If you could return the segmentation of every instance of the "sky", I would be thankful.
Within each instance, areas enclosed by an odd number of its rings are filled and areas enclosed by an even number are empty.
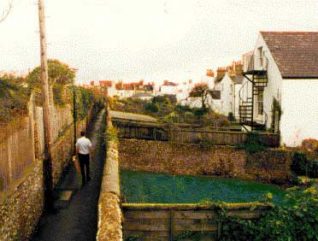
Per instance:
[[[318,0],[160,0],[45,0],[48,49],[48,58],[58,59],[77,69],[77,82],[106,79],[132,81],[143,79],[147,81],[162,81],[166,79],[179,82],[190,79],[199,80],[205,73],[206,69],[215,69],[220,66],[228,65],[234,60],[239,60],[243,54],[253,49],[260,31],[318,31]],[[24,74],[40,64],[39,45],[39,34],[37,4],[37,0],[13,0],[13,8],[7,19],[0,24],[0,71],[16,71]],[[0,14],[5,7],[8,0],[0,0]]]

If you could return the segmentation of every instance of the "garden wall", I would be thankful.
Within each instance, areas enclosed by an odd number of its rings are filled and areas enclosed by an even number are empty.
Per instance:
[[[194,240],[210,240],[208,241],[218,240],[222,234],[222,214],[220,206],[214,205],[184,204],[127,204],[122,205],[124,217],[124,222],[123,227],[125,240],[148,241],[164,241],[173,240],[177,241]],[[261,213],[269,209],[271,207],[258,203],[248,203],[244,204],[227,204],[222,207],[228,217],[237,217],[243,219],[256,219],[260,217]]]
[[[104,169],[99,200],[98,207],[98,230],[96,240],[99,241],[122,241],[122,214],[120,206],[120,188],[118,156],[118,144],[116,138],[112,139],[110,138],[109,133],[112,127],[112,125],[108,110],[106,113],[106,121],[107,125],[106,130],[107,150],[106,157],[106,163]]]
[[[244,150],[226,146],[219,146],[203,147],[193,144],[172,144],[168,142],[156,141],[149,141],[133,139],[121,139],[119,147],[120,159],[120,168],[131,170],[142,171],[159,172],[171,174],[188,175],[202,175],[221,176],[236,177],[267,182],[282,183],[286,183],[290,178],[290,171],[291,155],[287,152],[277,149],[270,149],[257,153],[249,154]]]
[[[0,180],[2,184],[0,190],[0,240],[26,240],[30,236],[40,217],[43,211],[44,197],[43,174],[43,159],[44,141],[43,116],[43,111],[41,107],[34,105],[32,98],[29,107],[29,115],[16,123],[12,123],[6,126],[6,131],[1,133],[4,138],[0,142]],[[69,162],[74,149],[74,131],[70,105],[63,108],[53,108],[53,125],[52,132],[54,139],[52,147],[53,183],[57,183],[65,167]],[[88,121],[91,114],[77,123],[77,131],[85,129]]]

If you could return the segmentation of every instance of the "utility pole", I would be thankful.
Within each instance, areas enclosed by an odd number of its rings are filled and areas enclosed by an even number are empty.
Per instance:
[[[51,145],[51,129],[50,114],[49,91],[48,74],[47,51],[47,47],[45,31],[45,23],[44,4],[44,0],[38,0],[39,22],[40,37],[41,57],[41,77],[42,89],[43,111],[44,134],[45,138],[44,159],[43,163],[44,187],[44,195],[45,201],[44,205],[45,211],[50,211],[53,207],[53,193],[52,195],[53,187],[52,168]]]

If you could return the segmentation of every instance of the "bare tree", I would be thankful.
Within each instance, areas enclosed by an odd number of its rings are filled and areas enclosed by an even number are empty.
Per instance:
[[[3,5],[5,6],[3,10],[2,11],[1,13],[0,11],[0,23],[4,21],[8,16],[11,10],[12,10],[13,4],[13,0],[7,0],[7,3]]]

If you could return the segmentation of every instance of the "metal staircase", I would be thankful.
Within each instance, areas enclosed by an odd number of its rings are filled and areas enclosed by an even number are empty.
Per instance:
[[[253,131],[254,130],[261,130],[266,128],[266,124],[267,118],[266,113],[264,113],[265,119],[264,123],[259,123],[255,122],[254,109],[255,111],[255,97],[259,95],[260,91],[263,91],[266,86],[267,88],[268,81],[267,74],[267,70],[255,70],[254,68],[250,68],[250,69],[243,73],[243,75],[247,80],[240,90],[239,95],[240,100],[239,111],[240,124],[247,130]]]

